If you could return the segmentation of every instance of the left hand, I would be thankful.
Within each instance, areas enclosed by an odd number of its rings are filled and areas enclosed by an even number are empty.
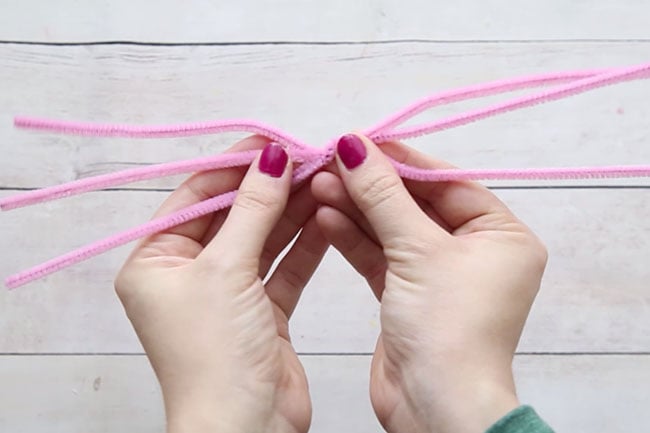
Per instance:
[[[304,288],[328,247],[315,222],[316,203],[307,184],[290,195],[292,165],[281,148],[260,137],[252,137],[237,144],[232,150],[237,151],[266,147],[244,176],[244,169],[236,168],[196,174],[175,191],[157,212],[159,216],[239,187],[237,198],[231,209],[203,217],[147,238],[138,245],[118,275],[115,286],[119,296],[160,382],[164,399],[169,433],[188,432],[288,432],[305,433],[311,421],[311,406],[305,374],[289,338],[288,321]],[[262,282],[275,259],[301,229],[298,239],[267,281]]]

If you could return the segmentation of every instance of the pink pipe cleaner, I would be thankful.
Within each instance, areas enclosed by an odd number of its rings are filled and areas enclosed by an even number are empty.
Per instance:
[[[420,100],[363,132],[376,143],[411,138],[459,126],[511,111],[567,97],[612,84],[650,77],[650,63],[626,68],[574,71],[538,75],[491,82],[443,92]],[[15,117],[16,127],[92,136],[148,138],[171,137],[221,133],[235,131],[259,134],[283,145],[293,161],[300,164],[293,173],[293,183],[298,185],[334,159],[336,139],[330,140],[324,149],[315,148],[276,128],[252,120],[226,120],[175,125],[161,125],[145,126],[72,122],[25,117]],[[0,209],[7,210],[127,183],[185,173],[250,165],[258,151],[246,151],[153,165],[82,179],[67,183],[15,195],[0,200]],[[153,234],[230,206],[235,198],[237,191],[230,191],[75,250],[7,278],[4,283],[11,289],[45,276],[139,238]],[[515,169],[441,169],[435,170],[413,167],[391,160],[394,166],[402,178],[432,182],[474,180],[516,180],[645,177],[650,176],[650,165],[589,167],[562,167]],[[549,85],[555,85],[546,90],[424,124],[398,129],[400,125],[432,107],[518,90]]]

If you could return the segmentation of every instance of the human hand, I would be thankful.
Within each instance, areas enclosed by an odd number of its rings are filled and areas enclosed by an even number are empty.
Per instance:
[[[311,406],[305,374],[289,339],[288,322],[303,288],[315,270],[328,246],[315,221],[316,203],[307,184],[290,195],[292,166],[282,148],[260,137],[252,137],[237,144],[231,151],[251,150],[266,146],[245,175],[243,167],[196,174],[175,191],[157,212],[159,216],[240,187],[232,209],[203,217],[147,238],[138,245],[116,278],[115,287],[160,382],[163,394],[169,433],[188,432],[248,433],[271,432],[307,432],[311,418]],[[262,281],[277,256],[302,228],[299,237],[267,281]]]
[[[325,236],[367,280],[381,304],[381,330],[372,363],[370,394],[375,413],[388,432],[481,433],[518,404],[512,374],[512,359],[528,314],[539,287],[547,256],[545,248],[532,232],[522,223],[487,188],[469,182],[424,183],[400,179],[389,161],[369,139],[349,134],[339,141],[336,164],[337,174],[321,172],[312,179],[312,193],[323,204],[317,212],[317,220]],[[399,162],[424,168],[450,168],[444,163],[433,160],[397,143],[387,143],[381,149]]]

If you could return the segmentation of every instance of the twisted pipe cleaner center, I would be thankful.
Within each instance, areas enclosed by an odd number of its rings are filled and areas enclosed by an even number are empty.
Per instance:
[[[511,111],[567,97],[612,84],[650,77],[650,63],[629,67],[559,72],[496,81],[443,92],[422,99],[365,130],[364,134],[377,143],[411,138],[459,126]],[[291,135],[272,126],[246,119],[224,120],[176,125],[143,126],[73,122],[17,116],[15,122],[16,127],[90,136],[146,138],[176,137],[237,131],[262,135],[283,146],[293,162],[300,164],[293,172],[292,184],[304,182],[334,159],[337,139],[330,139],[324,148],[312,147]],[[245,151],[152,165],[77,180],[0,199],[0,209],[8,210],[91,191],[138,181],[186,173],[249,165],[260,151]],[[4,282],[9,289],[17,287],[139,238],[163,231],[177,225],[231,206],[238,191],[230,191],[90,244],[9,277]],[[512,169],[441,169],[433,170],[409,166],[390,159],[399,176],[415,180],[435,182],[444,181],[518,179],[522,180],[627,177],[650,177],[650,165],[585,167],[559,167]],[[546,90],[420,125],[398,128],[402,124],[431,107],[535,87],[546,87]]]

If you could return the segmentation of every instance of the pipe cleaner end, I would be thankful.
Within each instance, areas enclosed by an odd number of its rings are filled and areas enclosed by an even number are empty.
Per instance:
[[[8,211],[12,209],[11,202],[8,198],[3,198],[5,199],[0,199],[0,211]]]
[[[20,287],[39,278],[36,273],[25,271],[18,273],[8,276],[4,281],[6,288],[11,291]]]
[[[7,290],[11,291],[21,286],[23,284],[10,277],[9,277],[5,279],[4,283]]]
[[[14,126],[19,128],[24,127],[28,127],[29,125],[29,119],[23,116],[15,116],[13,120],[13,122]]]

